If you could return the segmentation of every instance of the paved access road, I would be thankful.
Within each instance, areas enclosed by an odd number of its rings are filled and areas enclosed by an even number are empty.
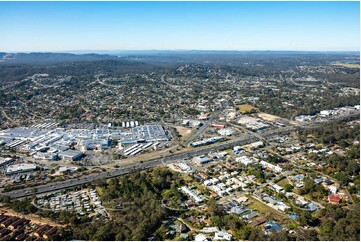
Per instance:
[[[51,192],[73,187],[85,184],[90,183],[98,179],[104,179],[111,178],[126,174],[132,172],[136,170],[141,170],[148,169],[161,164],[171,163],[172,162],[190,157],[206,154],[213,151],[227,149],[237,145],[242,145],[247,143],[254,142],[259,139],[249,134],[242,134],[242,136],[236,139],[223,142],[215,145],[196,148],[188,152],[174,154],[170,154],[164,157],[160,157],[159,159],[148,161],[144,161],[143,163],[123,168],[115,169],[111,171],[94,174],[92,174],[78,178],[71,179],[64,181],[46,184],[8,192],[1,194],[1,196],[8,196],[15,199],[33,195],[32,194],[32,190],[36,187],[36,193],[38,194]],[[290,132],[295,131],[296,127],[284,127],[262,134],[261,135],[265,138],[267,138],[281,134]]]
[[[184,142],[184,146],[187,146],[204,132],[219,116],[220,115],[220,111],[216,111],[218,112],[213,113],[205,123],[204,121],[204,124],[188,137],[186,141]]]

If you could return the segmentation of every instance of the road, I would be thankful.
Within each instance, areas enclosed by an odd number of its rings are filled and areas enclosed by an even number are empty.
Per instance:
[[[243,134],[242,136],[236,139],[227,141],[210,146],[206,146],[193,149],[187,152],[173,154],[169,153],[164,157],[160,157],[154,160],[146,161],[142,163],[126,167],[115,169],[111,171],[94,174],[87,175],[80,178],[69,179],[65,181],[45,184],[18,190],[2,193],[0,196],[8,196],[15,199],[33,195],[32,194],[32,189],[37,188],[36,193],[38,194],[61,190],[81,185],[90,183],[98,179],[106,179],[116,177],[133,172],[137,170],[142,170],[151,168],[158,165],[170,163],[190,157],[206,154],[216,149],[219,150],[227,149],[237,145],[243,145],[252,142],[257,141],[257,138],[251,135],[247,134]],[[270,137],[285,133],[293,132],[296,129],[293,127],[288,127],[286,128],[281,128],[276,130],[270,131],[263,136]]]
[[[255,132],[251,131],[252,130],[247,129],[244,127],[240,125],[232,124],[234,123],[227,122],[227,124],[234,127],[240,131],[245,133],[249,132],[247,133],[251,134],[260,140],[261,140],[261,141],[265,139],[265,138]]]
[[[260,132],[255,137],[252,133],[246,134],[242,134],[239,138],[207,146],[198,147],[191,150],[185,150],[149,158],[150,159],[143,159],[143,163],[139,163],[134,165],[115,169],[111,171],[93,174],[60,182],[51,183],[35,186],[38,194],[56,191],[81,185],[90,183],[98,179],[104,179],[111,178],[130,173],[136,170],[142,170],[151,168],[158,165],[170,163],[175,161],[208,153],[214,150],[222,150],[231,148],[237,145],[242,145],[256,141],[260,138],[265,139],[275,136],[285,134],[296,131],[297,127],[289,126],[287,127],[283,127],[273,130],[264,130]],[[33,186],[25,189],[16,190],[0,194],[0,196],[9,196],[12,198],[20,198],[32,195]],[[309,128],[309,126],[302,126],[298,128]],[[320,125],[319,123],[317,126],[311,125],[311,127],[316,127]],[[212,120],[210,119],[208,123],[210,124]],[[201,130],[199,133],[205,132]]]
[[[269,152],[286,160],[294,165],[294,166],[303,170],[308,174],[313,171],[311,169],[300,164],[290,159],[289,159],[282,155],[275,152],[270,149],[268,149]],[[311,202],[317,205],[321,208],[324,208],[324,206],[318,202],[314,201],[309,198],[307,199],[311,201]],[[298,197],[300,197],[304,199],[304,197],[295,193],[294,194]],[[282,174],[285,175],[291,185],[290,179],[289,181],[289,176]],[[325,175],[323,173],[317,172],[320,173],[321,175]],[[295,206],[294,203],[293,206]]]
[[[205,122],[203,126],[202,126],[189,136],[185,142],[183,144],[184,146],[188,146],[193,140],[201,135],[209,126],[211,124],[219,117],[220,113],[219,111],[212,114],[211,115],[209,119]]]
[[[237,145],[242,145],[247,143],[254,142],[260,139],[266,139],[278,135],[286,134],[290,132],[296,131],[297,127],[284,127],[274,130],[266,130],[262,131],[255,136],[253,133],[243,134],[238,138],[213,145],[195,148],[189,151],[181,151],[174,153],[169,153],[164,156],[160,156],[157,158],[152,157],[148,161],[146,160],[142,163],[133,165],[126,167],[115,169],[111,171],[88,175],[80,178],[70,179],[65,181],[36,186],[37,194],[45,193],[64,189],[86,184],[98,179],[111,178],[126,174],[138,170],[148,169],[158,165],[170,163],[178,160],[182,160],[186,158],[209,153],[214,150],[218,150],[227,149]],[[9,196],[13,198],[19,198],[32,195],[32,187],[29,188],[2,193],[1,196]],[[206,127],[203,129],[198,130],[197,134],[203,133]],[[213,121],[210,119],[208,123],[209,124]]]
[[[5,118],[11,122],[14,122],[14,120],[8,116],[3,107],[0,107],[1,111],[1,112]]]

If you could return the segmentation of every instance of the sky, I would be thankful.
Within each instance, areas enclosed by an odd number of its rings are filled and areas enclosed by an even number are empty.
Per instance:
[[[0,2],[0,51],[10,52],[33,51],[107,50],[269,50],[324,51],[360,51],[360,2]]]

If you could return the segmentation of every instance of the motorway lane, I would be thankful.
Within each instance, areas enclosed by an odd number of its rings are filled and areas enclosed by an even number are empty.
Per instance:
[[[222,150],[230,148],[237,145],[242,145],[248,143],[253,142],[259,139],[251,135],[243,134],[240,138],[236,140],[226,141],[213,146],[208,146],[197,148],[188,152],[183,153],[179,154],[170,154],[165,157],[135,165],[123,168],[119,168],[114,170],[95,174],[91,174],[80,178],[70,179],[65,181],[36,186],[37,190],[36,194],[46,193],[56,191],[81,185],[86,184],[98,179],[104,179],[111,178],[126,174],[132,172],[136,170],[141,170],[148,169],[161,164],[173,162],[177,160],[182,160],[190,156],[196,156],[208,153],[215,150]],[[9,196],[13,198],[19,198],[33,195],[32,194],[32,189],[35,187],[30,187],[28,188],[2,193],[1,196]],[[295,130],[295,127],[287,127],[285,128],[281,128],[261,135],[265,138],[273,136],[284,133],[287,133]]]

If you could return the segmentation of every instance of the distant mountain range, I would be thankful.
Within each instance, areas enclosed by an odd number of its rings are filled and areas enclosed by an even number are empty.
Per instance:
[[[126,60],[145,62],[152,62],[160,64],[166,64],[170,62],[175,63],[195,62],[220,61],[233,60],[245,58],[251,58],[262,59],[262,57],[280,57],[303,56],[307,55],[316,56],[325,56],[330,55],[334,56],[343,55],[354,56],[355,58],[359,58],[359,52],[350,52],[352,51],[342,52],[290,51],[232,51],[196,50],[149,50],[127,51],[104,51],[82,50],[82,51],[56,52],[40,52],[18,53],[12,53],[0,52],[0,64],[48,64],[66,62],[93,61],[108,60],[117,60],[128,61]]]
[[[7,63],[51,63],[65,62],[74,61],[83,61],[106,60],[114,60],[119,58],[113,55],[95,54],[83,54],[79,55],[70,53],[44,53],[40,52],[24,53],[10,53],[0,52],[0,62]]]

